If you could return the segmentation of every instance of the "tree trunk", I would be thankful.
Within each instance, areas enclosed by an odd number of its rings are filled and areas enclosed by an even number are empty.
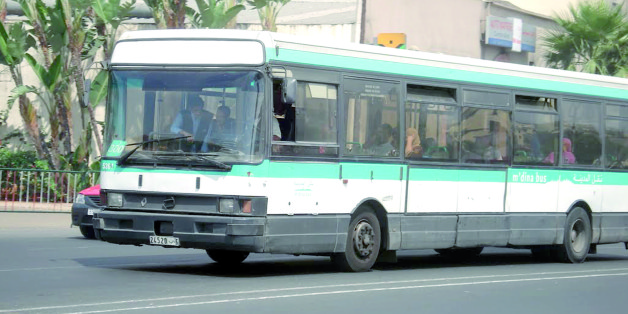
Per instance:
[[[36,108],[33,107],[26,95],[21,95],[18,100],[20,114],[24,123],[24,126],[36,151],[38,159],[45,159],[44,149],[45,143],[41,140]],[[10,71],[13,79],[16,86],[20,86],[23,84],[21,74],[17,68],[13,66],[10,66]]]
[[[53,167],[56,170],[61,170],[61,163],[59,158],[60,154],[59,147],[59,124],[57,119],[54,119],[53,115],[56,115],[56,112],[52,112],[50,119],[50,127],[51,143],[52,153],[51,151]]]
[[[65,100],[63,96],[68,92],[67,87],[66,90],[61,92],[58,92],[54,94],[55,103],[57,107],[57,116],[59,125],[61,128],[60,135],[63,142],[63,154],[66,155],[72,152],[72,136],[71,113],[66,106]]]
[[[82,113],[86,108],[89,114],[89,119],[91,126],[92,133],[96,141],[98,152],[98,154],[102,154],[102,141],[98,130],[94,112],[91,104],[87,104],[84,98],[85,90],[81,61],[81,57],[82,43],[78,43],[71,39],[70,38],[71,56],[72,77],[75,83],[78,101]],[[72,31],[68,26],[68,32]]]

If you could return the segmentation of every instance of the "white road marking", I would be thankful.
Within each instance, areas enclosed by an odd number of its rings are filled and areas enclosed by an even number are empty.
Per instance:
[[[170,263],[161,262],[143,263],[114,264],[98,264],[86,266],[70,266],[48,267],[42,267],[24,268],[4,269],[0,269],[0,272],[26,271],[34,271],[48,270],[67,269],[84,268],[93,267],[109,267],[142,266],[149,266],[153,265],[166,266],[171,266],[175,265],[178,266],[199,264],[199,261],[190,262],[178,261],[174,261]]]
[[[48,248],[35,248],[27,249],[27,251],[38,251],[55,250],[63,250],[68,249],[72,250],[76,249],[80,249],[97,248],[94,246],[90,246],[92,247],[86,246],[82,246],[84,247],[66,247]]]
[[[153,309],[213,304],[224,303],[230,303],[250,301],[266,300],[290,298],[326,295],[347,294],[366,292],[404,290],[426,288],[435,288],[459,286],[481,285],[486,284],[497,284],[519,282],[554,280],[561,280],[583,278],[605,277],[616,276],[628,276],[628,273],[618,273],[616,274],[604,274],[592,275],[572,276],[558,277],[536,278],[501,280],[455,283],[409,286],[381,288],[346,290],[329,291],[295,294],[256,297],[233,299],[229,299],[209,301],[159,305],[102,310],[79,312],[74,312],[70,314],[103,313],[125,311]]]
[[[238,291],[219,293],[144,299],[113,301],[109,302],[53,306],[4,310],[0,310],[0,313],[8,313],[28,311],[35,311],[76,308],[81,307],[91,307],[135,303],[164,301],[186,299],[215,297],[224,296],[246,294],[276,292],[284,292],[306,290],[344,288],[358,286],[388,285],[443,281],[470,280],[471,282],[435,284],[430,285],[410,286],[349,290],[329,291],[284,295],[231,299],[163,305],[143,307],[134,307],[111,310],[80,312],[76,313],[97,313],[126,310],[132,310],[178,306],[212,304],[217,303],[248,301],[293,297],[323,295],[328,294],[350,293],[376,291],[409,289],[442,287],[497,283],[519,282],[549,280],[620,276],[627,276],[628,272],[604,274],[591,274],[572,276],[526,278],[482,281],[474,281],[480,279],[518,277],[538,276],[566,274],[628,271],[628,268],[617,268],[613,269],[600,269],[576,271],[546,272],[494,275],[439,278],[420,279],[410,280],[356,283],[282,288],[258,290]]]

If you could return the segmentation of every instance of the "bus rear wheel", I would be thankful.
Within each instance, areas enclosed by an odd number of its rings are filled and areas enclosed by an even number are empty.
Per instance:
[[[584,262],[588,254],[591,242],[592,232],[591,222],[587,213],[582,207],[576,207],[568,214],[565,226],[563,244],[556,247],[555,251],[557,259],[561,262],[570,263],[580,263]]]
[[[213,250],[207,249],[206,251],[209,257],[216,262],[220,264],[227,265],[239,264],[243,262],[248,256],[249,252],[236,251],[226,250]]]
[[[361,213],[354,217],[351,221],[347,238],[345,252],[332,255],[332,261],[336,263],[342,270],[347,271],[360,272],[370,270],[376,261],[381,247],[381,231],[379,222],[375,214],[370,210]]]

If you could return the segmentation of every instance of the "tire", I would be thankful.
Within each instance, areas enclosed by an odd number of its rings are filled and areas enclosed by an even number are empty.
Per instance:
[[[588,254],[590,248],[592,233],[591,223],[587,213],[582,207],[575,207],[567,216],[564,231],[564,235],[563,244],[556,247],[556,257],[560,262],[569,263],[580,263],[584,262]]]
[[[375,263],[378,257],[381,245],[381,231],[379,222],[373,211],[369,209],[353,217],[349,226],[346,245],[345,252],[332,255],[332,261],[338,265],[343,271],[361,272],[370,270]]]
[[[210,250],[206,250],[209,257],[216,262],[220,264],[227,265],[241,264],[248,256],[249,252],[238,251],[222,250]]]
[[[80,231],[83,236],[88,239],[96,239],[94,230],[92,226],[80,226]]]
[[[448,257],[464,259],[467,258],[471,258],[479,256],[483,250],[483,247],[474,247],[472,248],[455,248],[439,249],[435,249],[436,252],[443,256]]]

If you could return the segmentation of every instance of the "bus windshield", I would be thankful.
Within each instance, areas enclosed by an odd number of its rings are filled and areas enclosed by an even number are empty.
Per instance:
[[[263,110],[264,106],[264,81],[261,72],[251,70],[213,71],[192,71],[112,70],[110,94],[106,121],[107,125],[106,144],[109,157],[112,147],[118,147],[118,163],[141,165],[188,166],[226,169],[225,164],[260,162],[263,156],[264,138]]]

